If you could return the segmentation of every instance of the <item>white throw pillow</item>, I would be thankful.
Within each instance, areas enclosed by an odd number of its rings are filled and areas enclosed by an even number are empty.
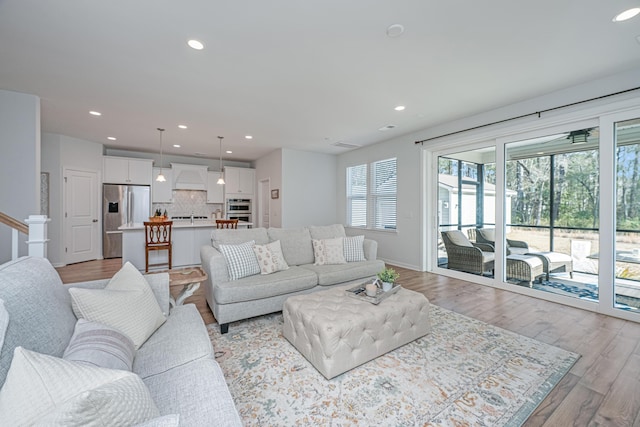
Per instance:
[[[0,419],[3,425],[11,426],[26,425],[67,426],[75,425],[90,426],[106,426],[135,425],[159,416],[159,412],[147,388],[138,375],[126,371],[98,368],[41,354],[17,347],[3,387],[0,391]]]
[[[219,248],[226,261],[230,280],[237,280],[249,276],[259,274],[261,271],[256,255],[253,250],[256,241],[252,240],[251,241],[235,245],[220,244]]]
[[[128,336],[113,328],[99,323],[88,321],[84,319],[79,319],[76,324],[74,333],[63,355],[63,359],[70,361],[85,363],[98,367],[113,369],[118,369],[131,371],[133,361],[135,354],[135,346],[132,340]]]
[[[127,262],[118,273],[117,272],[104,289],[94,289],[72,288],[68,289],[72,299],[72,308],[77,317],[104,324],[121,331],[131,339],[137,350],[166,320],[152,290],[144,277],[131,263]]]
[[[347,262],[353,262],[364,261],[366,260],[363,247],[364,235],[358,235],[360,236],[345,237],[343,242],[344,246],[344,257]]]
[[[279,240],[265,245],[254,245],[253,249],[260,267],[260,273],[264,275],[270,274],[279,271],[288,269],[289,267],[284,258]]]
[[[341,237],[337,238],[316,240],[318,239],[312,239],[315,260],[314,265],[337,264],[345,264],[346,262],[344,255],[343,242],[344,238]]]

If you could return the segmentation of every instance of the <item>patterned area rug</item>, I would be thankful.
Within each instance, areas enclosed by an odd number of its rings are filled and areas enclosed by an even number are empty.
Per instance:
[[[580,356],[558,348],[431,305],[432,333],[330,380],[324,378],[282,335],[282,314],[278,313],[231,324],[228,334],[220,335],[218,325],[209,325],[208,329],[220,364],[241,417],[246,426],[312,426],[382,425],[405,426],[520,426],[577,360]]]

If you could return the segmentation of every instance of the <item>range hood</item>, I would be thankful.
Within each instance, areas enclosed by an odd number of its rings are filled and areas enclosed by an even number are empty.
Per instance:
[[[172,166],[174,178],[173,189],[180,190],[206,190],[207,168],[206,166],[201,166],[183,165],[172,163]]]

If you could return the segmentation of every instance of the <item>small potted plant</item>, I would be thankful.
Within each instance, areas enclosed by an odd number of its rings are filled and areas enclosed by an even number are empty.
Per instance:
[[[386,268],[376,275],[383,283],[383,290],[386,292],[393,288],[393,285],[398,278],[399,278],[399,274],[395,270],[391,268]]]

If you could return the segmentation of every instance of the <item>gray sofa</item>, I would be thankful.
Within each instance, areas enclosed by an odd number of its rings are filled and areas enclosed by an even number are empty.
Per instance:
[[[201,426],[205,425],[234,426],[242,425],[220,368],[213,356],[213,349],[205,326],[195,306],[191,304],[176,307],[169,311],[169,287],[168,274],[162,273],[145,276],[167,319],[136,352],[133,362],[133,372],[143,379],[161,416],[144,424],[150,426],[178,425],[183,426]],[[0,265],[0,298],[4,303],[4,317],[9,319],[3,342],[0,330],[0,387],[4,384],[15,350],[18,346],[43,354],[61,357],[71,338],[77,320],[73,312],[68,287],[62,283],[56,271],[46,259],[25,257]],[[103,288],[109,280],[103,280],[69,285],[87,288]]]
[[[314,226],[294,229],[268,228],[239,229],[235,230],[220,229],[212,231],[212,246],[203,246],[200,251],[202,266],[208,276],[205,285],[206,299],[223,333],[227,333],[229,323],[282,310],[284,302],[290,296],[309,293],[340,285],[361,283],[365,280],[372,278],[385,267],[384,261],[377,260],[377,241],[364,239],[363,247],[365,260],[343,264],[321,265],[314,265],[314,255],[312,239],[328,239],[346,236],[343,225],[337,224],[328,226]],[[259,245],[279,240],[288,269],[266,275],[258,274],[236,280],[230,280],[226,259],[218,249],[220,244],[238,244],[253,240]]]

